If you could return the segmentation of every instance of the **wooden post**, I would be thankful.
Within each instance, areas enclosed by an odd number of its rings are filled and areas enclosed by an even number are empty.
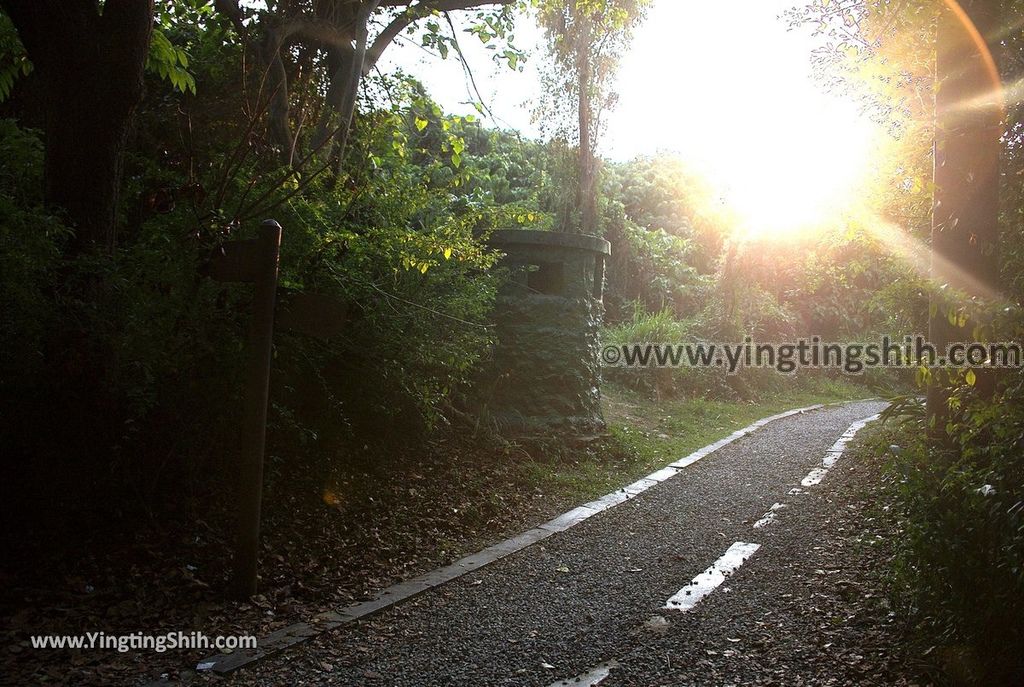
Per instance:
[[[202,272],[216,281],[254,283],[253,308],[248,345],[236,499],[237,509],[237,529],[230,594],[237,599],[247,599],[256,593],[267,408],[275,313],[278,326],[314,337],[329,339],[344,331],[349,308],[347,303],[322,294],[284,290],[279,294],[277,285],[279,252],[282,229],[276,221],[265,220],[257,238],[227,242],[216,249]]]
[[[254,286],[253,309],[248,346],[240,461],[238,475],[238,512],[237,535],[232,584],[232,593],[236,598],[247,599],[256,593],[266,422],[280,243],[282,230],[279,224],[271,219],[263,222],[253,250],[254,267],[253,276]]]

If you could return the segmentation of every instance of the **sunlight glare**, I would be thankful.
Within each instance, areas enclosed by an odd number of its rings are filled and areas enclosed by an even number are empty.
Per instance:
[[[689,146],[692,161],[720,193],[720,201],[735,215],[737,232],[745,238],[775,238],[815,229],[830,222],[838,223],[842,214],[858,201],[861,183],[867,180],[875,134],[873,125],[859,114],[855,106],[823,95],[816,98],[805,94],[799,101],[791,98],[785,109],[765,113],[759,122],[751,123],[748,135],[739,137],[725,127],[710,126],[702,140]]]
[[[917,274],[921,279],[933,280],[936,286],[953,285],[969,294],[974,294],[988,302],[1009,303],[1008,297],[970,274],[947,258],[932,252],[927,243],[913,236],[912,232],[873,212],[867,212],[860,220],[858,224],[862,228],[890,254],[894,256],[912,272]]]
[[[612,155],[638,150],[676,153],[713,184],[722,210],[734,219],[735,230],[744,238],[788,237],[824,224],[839,224],[838,214],[859,200],[858,187],[870,173],[873,147],[881,140],[877,127],[860,112],[857,102],[824,92],[811,72],[811,54],[816,44],[806,31],[788,30],[779,15],[794,4],[791,0],[761,0],[745,3],[739,13],[730,3],[687,3],[657,0],[624,61],[618,82],[620,107],[613,113],[610,128],[616,132]],[[753,46],[752,50],[736,49],[741,45]]]

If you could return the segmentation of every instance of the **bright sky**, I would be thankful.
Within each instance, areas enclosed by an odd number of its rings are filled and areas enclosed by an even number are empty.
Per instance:
[[[683,150],[701,140],[701,129],[722,127],[724,118],[742,132],[749,117],[806,117],[814,120],[819,113],[795,111],[800,106],[828,105],[829,100],[810,79],[810,51],[815,45],[807,29],[789,31],[778,15],[801,0],[741,0],[727,3],[702,0],[655,0],[645,23],[638,29],[630,52],[622,60],[616,88],[621,100],[610,118],[602,153],[619,160],[664,149]],[[530,121],[530,112],[541,86],[534,66],[543,56],[539,29],[527,18],[520,19],[515,43],[535,56],[521,74],[491,61],[491,53],[475,37],[464,34],[459,37],[485,101],[503,124],[531,135],[537,131]],[[454,57],[443,61],[404,39],[390,48],[381,67],[399,66],[421,80],[446,110],[457,114],[474,112],[467,102],[471,97],[462,68]]]
[[[764,217],[766,205],[785,212],[787,226],[820,215],[838,193],[848,195],[854,179],[863,176],[873,131],[852,104],[824,93],[811,77],[810,52],[816,46],[807,27],[790,30],[780,15],[801,0],[736,0],[727,3],[704,0],[655,0],[645,23],[637,30],[630,52],[623,57],[617,81],[618,106],[610,115],[599,153],[616,160],[660,152],[678,152],[718,184],[733,207]],[[535,136],[529,116],[541,87],[534,64],[544,58],[538,28],[525,19],[517,30],[517,44],[535,54],[522,74],[490,61],[490,53],[472,35],[459,36],[481,92],[500,124]],[[397,65],[420,79],[448,112],[473,113],[463,71],[456,58],[441,62],[410,43],[391,47],[387,66]]]

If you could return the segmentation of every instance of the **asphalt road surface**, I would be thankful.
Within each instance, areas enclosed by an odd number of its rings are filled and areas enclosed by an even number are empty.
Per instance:
[[[634,498],[503,559],[363,621],[350,624],[231,675],[228,683],[271,685],[585,685],[910,684],[899,656],[898,621],[880,589],[892,531],[876,492],[881,481],[878,466],[828,451],[852,424],[880,412],[884,403],[859,402],[807,412],[772,422],[709,455]]]

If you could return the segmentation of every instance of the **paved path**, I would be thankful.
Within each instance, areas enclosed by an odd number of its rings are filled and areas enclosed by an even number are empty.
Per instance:
[[[240,684],[421,685],[550,685],[566,678],[568,684],[634,685],[803,684],[892,684],[902,680],[890,646],[892,617],[877,589],[878,558],[873,547],[888,533],[876,523],[864,491],[878,482],[877,470],[841,457],[817,485],[811,473],[850,424],[881,411],[884,403],[862,402],[805,413],[773,422],[712,454],[630,500],[502,560],[359,623],[353,623],[233,675],[227,680]]]

